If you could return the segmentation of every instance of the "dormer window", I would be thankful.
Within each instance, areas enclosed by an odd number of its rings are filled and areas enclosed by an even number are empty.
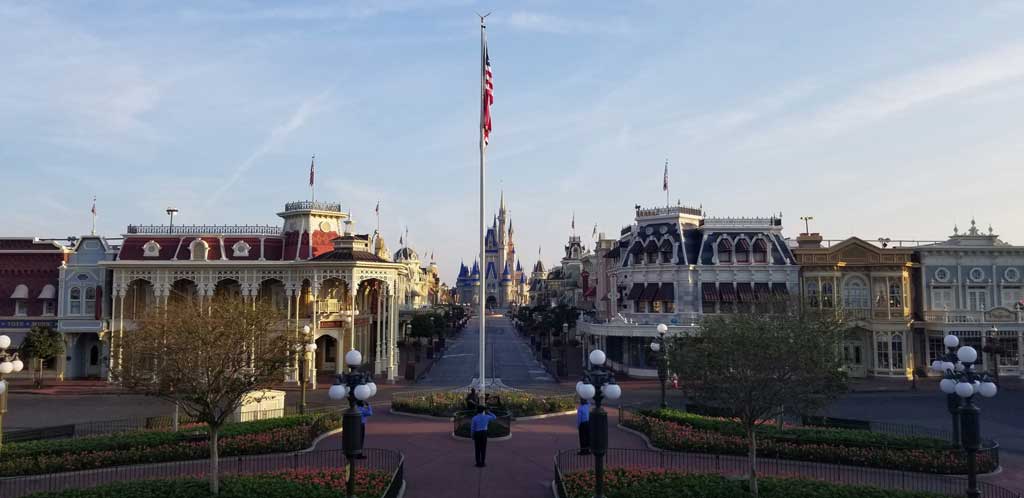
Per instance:
[[[666,264],[671,263],[673,258],[673,245],[668,239],[663,240],[660,246],[661,258],[661,262]]]
[[[143,245],[143,256],[148,258],[152,258],[159,257],[159,253],[161,246],[155,240],[151,240]]]
[[[753,247],[753,262],[762,264],[767,262],[767,245],[764,239],[759,239],[754,242]]]
[[[15,307],[15,316],[27,316],[28,310],[27,300],[29,297],[29,291],[27,285],[23,284],[16,285],[16,287],[10,298],[14,301]]]
[[[735,246],[735,263],[750,263],[750,246],[749,242],[745,239],[741,238],[737,242]]]
[[[191,260],[196,261],[206,261],[208,258],[209,244],[203,240],[198,238],[191,243],[189,247],[191,255]]]
[[[718,246],[717,250],[718,254],[718,259],[719,263],[733,263],[733,247],[731,241],[727,239],[723,239],[718,242]]]
[[[232,247],[234,257],[248,257],[251,246],[244,241],[239,240]]]

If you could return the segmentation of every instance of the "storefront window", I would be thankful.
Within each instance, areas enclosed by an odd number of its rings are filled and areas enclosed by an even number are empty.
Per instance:
[[[903,352],[903,339],[901,334],[894,334],[892,340],[892,350],[891,355],[893,367],[895,369],[904,369]]]
[[[946,349],[943,343],[943,337],[929,336],[928,339],[928,363],[930,364],[938,359],[946,353]]]
[[[890,369],[890,362],[889,341],[888,336],[880,335],[876,341],[876,369]]]
[[[999,366],[1018,366],[1019,357],[1018,342],[1016,338],[1001,338],[998,340],[1002,350],[999,356]]]

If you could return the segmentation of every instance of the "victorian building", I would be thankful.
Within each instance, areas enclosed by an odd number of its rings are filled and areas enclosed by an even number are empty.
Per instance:
[[[0,334],[7,335],[12,340],[8,352],[16,352],[28,331],[35,326],[43,326],[58,329],[58,309],[61,268],[69,258],[71,251],[59,242],[29,238],[2,238],[0,242]],[[90,281],[90,285],[80,295],[79,306],[90,314],[99,313],[101,287]],[[44,369],[53,369],[61,373],[64,369],[64,357],[60,356],[44,364]],[[34,366],[34,362],[26,362],[26,376]]]
[[[460,271],[456,281],[456,295],[462,304],[479,304],[482,295],[486,301],[486,306],[493,308],[506,308],[527,303],[529,294],[527,278],[516,255],[513,226],[502,194],[499,204],[499,210],[492,224],[485,233],[485,260],[482,267],[476,259],[472,266],[472,270],[464,264],[460,264]],[[481,272],[484,272],[485,288],[481,288]]]
[[[76,238],[70,248],[71,253],[59,272],[58,329],[65,339],[65,378],[104,378],[108,377],[109,353],[106,347],[110,329],[111,303],[110,295],[111,287],[110,271],[100,265],[114,259],[119,248],[110,245],[105,238],[95,235],[88,235]]]
[[[318,346],[312,368],[325,371],[340,371],[345,351],[359,348],[377,373],[396,379],[398,366],[397,343],[401,329],[399,311],[408,298],[413,275],[406,262],[388,262],[382,238],[353,233],[352,221],[338,203],[302,201],[287,203],[278,216],[284,220],[281,226],[219,225],[129,225],[115,259],[98,264],[110,272],[112,305],[108,359],[112,368],[118,368],[120,340],[133,329],[133,321],[143,316],[148,308],[177,300],[206,300],[216,295],[266,303],[279,310],[283,332],[301,338],[304,325],[310,326],[312,338]],[[293,380],[299,364],[297,356],[290,376]]]
[[[403,298],[403,308],[412,310],[429,308],[442,302],[443,296],[447,293],[447,289],[442,289],[437,265],[432,256],[428,266],[422,268],[418,253],[409,247],[403,247],[394,254],[394,261],[405,265],[409,278],[406,294]]]
[[[786,297],[799,293],[799,268],[782,234],[782,218],[775,216],[760,218],[706,218],[702,210],[683,206],[671,206],[648,209],[636,208],[634,223],[622,229],[615,248],[602,249],[604,258],[608,259],[606,275],[596,277],[601,286],[609,288],[606,312],[579,326],[590,346],[603,348],[614,368],[632,375],[652,377],[657,373],[648,349],[652,338],[657,336],[656,326],[661,323],[668,325],[671,334],[689,334],[703,314],[767,311],[773,303],[784,302]]]
[[[564,254],[559,266],[555,266],[546,272],[542,261],[538,260],[534,267],[534,276],[530,288],[529,302],[533,305],[565,305],[577,308],[585,308],[585,292],[589,286],[588,282],[589,274],[585,268],[589,264],[588,259],[591,255],[583,245],[580,236],[573,234],[569,238],[564,248]]]
[[[973,346],[981,353],[983,346],[992,346],[991,351],[979,354],[979,366],[992,372],[997,361],[1000,373],[1024,376],[1024,301],[1024,246],[1011,245],[1001,240],[990,227],[983,233],[972,219],[970,227],[964,234],[954,227],[954,234],[946,241],[916,248],[914,258],[921,268],[916,281],[922,291],[916,310],[914,327],[920,334],[922,357],[918,364],[928,365],[944,352],[942,338],[949,333],[957,335],[963,344]]]
[[[882,240],[876,243],[853,237],[843,240],[824,241],[818,233],[802,233],[797,238],[797,246],[793,252],[801,268],[801,295],[804,307],[820,311],[839,313],[850,326],[843,343],[843,355],[851,377],[882,376],[910,376],[914,365],[922,365],[920,336],[915,336],[913,328],[912,305],[914,290],[912,274],[916,265],[912,262],[914,247],[921,242]]]

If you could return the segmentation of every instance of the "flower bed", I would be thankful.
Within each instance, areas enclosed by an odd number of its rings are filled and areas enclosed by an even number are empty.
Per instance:
[[[893,445],[870,446],[863,442],[867,439],[861,434],[824,436],[822,432],[834,433],[843,429],[809,429],[810,433],[806,440],[799,437],[773,437],[776,432],[790,435],[802,429],[771,429],[764,427],[759,430],[758,455],[762,457],[817,462],[941,474],[966,474],[966,462],[959,450],[946,446],[936,447],[930,444],[920,447]],[[656,447],[668,450],[716,454],[747,455],[748,445],[745,436],[736,434],[731,427],[735,422],[712,419],[699,423],[688,424],[676,418],[668,420],[647,415],[637,415],[624,421],[627,427],[644,433]],[[985,453],[979,453],[978,470],[983,473],[995,470],[995,463]],[[847,437],[856,444],[846,444]],[[716,431],[717,426],[726,429]],[[863,431],[847,431],[857,433]]]
[[[466,409],[465,398],[465,393],[455,392],[433,392],[405,397],[397,397],[392,399],[392,409],[397,411],[443,417],[451,417],[458,412]],[[525,392],[511,392],[505,391],[498,395],[501,401],[501,407],[507,410],[515,417],[522,417],[569,411],[575,409],[574,400],[571,396],[563,395],[547,397],[535,395]]]
[[[0,458],[0,476],[31,475],[91,469],[121,465],[153,463],[207,458],[209,454],[208,430],[204,427],[188,431],[131,433],[63,440],[34,441],[4,445]],[[309,447],[318,435],[340,426],[338,415],[318,416],[306,415],[224,425],[219,434],[220,456],[236,456],[295,451]]]
[[[300,496],[304,498],[336,498],[344,492],[347,473],[343,470],[297,469],[264,474],[222,477],[219,498],[290,498]],[[127,498],[208,498],[214,496],[209,493],[209,484],[206,479],[185,478],[170,480],[148,480],[116,483],[90,488],[31,494],[28,498],[106,498],[110,497]],[[374,470],[356,469],[356,495],[362,497],[382,497],[391,479],[391,474]]]
[[[605,489],[607,498],[736,498],[749,497],[747,480],[728,479],[721,476],[656,470],[610,469],[605,471]],[[841,485],[802,479],[759,478],[758,483],[760,498],[949,498],[944,495],[930,493],[887,490],[873,487]],[[593,487],[594,477],[592,471],[565,474],[562,478],[568,498],[590,498],[594,492]]]

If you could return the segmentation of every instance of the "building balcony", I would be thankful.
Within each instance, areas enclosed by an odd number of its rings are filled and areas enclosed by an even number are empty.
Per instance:
[[[126,234],[153,235],[207,235],[211,236],[228,235],[274,236],[281,236],[281,226],[263,225],[176,225],[172,226],[166,225],[128,225]]]
[[[998,317],[991,316],[991,312],[971,311],[927,311],[925,314],[925,321],[929,322],[933,322],[957,324],[977,324],[999,322],[1024,323],[1024,313],[1020,312],[1004,312]]]

